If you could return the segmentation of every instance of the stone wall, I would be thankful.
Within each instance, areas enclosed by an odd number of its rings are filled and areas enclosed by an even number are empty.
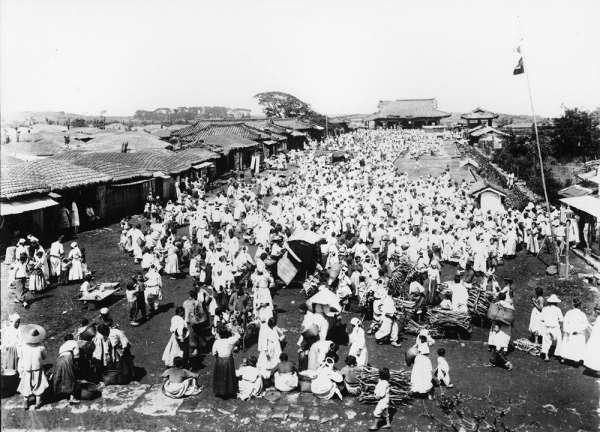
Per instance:
[[[478,148],[465,143],[461,143],[457,142],[456,144],[461,153],[476,160],[480,165],[479,175],[486,179],[498,184],[507,189],[508,181],[508,172],[504,171],[501,167],[491,162],[491,157],[485,154]],[[515,184],[510,190],[505,202],[506,206],[522,209],[530,202],[535,204],[543,200],[544,198],[531,190],[521,181],[515,178]]]

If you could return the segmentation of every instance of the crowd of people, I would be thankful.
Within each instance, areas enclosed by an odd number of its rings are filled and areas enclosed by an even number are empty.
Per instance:
[[[561,211],[553,207],[548,215],[542,206],[530,204],[523,210],[482,211],[465,181],[454,181],[449,168],[437,175],[416,176],[397,170],[393,162],[397,156],[417,158],[427,154],[444,152],[441,141],[418,130],[359,130],[320,142],[310,142],[308,149],[287,159],[299,169],[286,177],[274,171],[252,181],[232,180],[224,190],[207,199],[202,182],[184,178],[177,184],[177,199],[162,206],[159,199],[149,196],[144,211],[145,222],[121,221],[120,250],[131,255],[139,269],[125,288],[131,326],[140,325],[160,308],[163,277],[177,279],[189,276],[193,281],[188,298],[176,309],[169,328],[170,338],[163,355],[165,367],[163,392],[170,397],[183,397],[200,393],[194,359],[207,350],[214,356],[213,387],[216,396],[247,399],[261,395],[269,385],[284,393],[308,383],[313,394],[321,399],[359,395],[357,374],[361,367],[378,363],[367,351],[366,338],[372,334],[377,343],[401,347],[404,323],[398,317],[395,301],[399,291],[389,283],[399,262],[407,259],[415,268],[402,291],[414,304],[415,313],[434,307],[468,314],[469,290],[488,292],[501,307],[514,310],[515,282],[507,277],[501,287],[495,272],[503,260],[514,258],[521,247],[536,255],[552,224],[557,230],[559,243],[565,241],[566,228],[571,230],[569,240],[577,242],[576,218],[568,225]],[[317,271],[329,276],[307,289],[311,296],[301,307],[303,318],[297,347],[298,363],[291,361],[285,329],[280,328],[274,298],[283,284],[277,272],[277,263],[288,249],[288,238],[309,232],[319,236],[321,256]],[[533,300],[530,330],[533,338],[542,338],[544,360],[548,360],[549,346],[556,345],[555,355],[599,371],[598,321],[587,343],[584,335],[591,325],[574,300],[574,309],[563,316],[555,306],[559,300],[554,294],[545,300],[540,290]],[[436,373],[429,357],[435,341],[427,330],[421,330],[410,348],[415,356],[410,383],[414,394],[434,399],[434,381],[452,387],[445,350],[439,348]],[[93,355],[106,369],[116,357],[127,364],[127,355],[109,356],[116,346],[127,347],[127,340],[122,331],[103,323],[97,330]],[[493,320],[488,342],[491,353],[490,366],[514,368],[506,356],[511,339],[511,324]],[[385,364],[381,366],[374,429],[389,426],[389,371]],[[51,248],[48,275],[61,276],[63,255],[60,238]],[[79,265],[83,251],[72,245],[68,280],[85,277]],[[357,302],[371,324],[368,330],[357,316],[351,318],[348,332],[342,318]],[[236,370],[235,353],[256,341],[259,356],[245,358]],[[449,263],[458,268],[452,280],[442,281],[440,268]],[[346,158],[333,164],[330,155],[319,151],[323,149],[345,151]],[[344,367],[338,369],[340,343],[350,345]],[[15,281],[23,278],[21,269],[16,264]],[[318,296],[329,299],[324,302],[310,301]],[[43,273],[45,253],[40,247]]]

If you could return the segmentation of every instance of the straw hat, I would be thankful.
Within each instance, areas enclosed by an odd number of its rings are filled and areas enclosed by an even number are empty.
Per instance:
[[[546,300],[548,304],[549,303],[561,303],[561,300],[555,295],[557,294],[553,294]]]
[[[46,331],[40,326],[35,324],[25,325],[20,327],[20,336],[22,340],[26,343],[37,343],[41,342],[45,339],[46,335]]]

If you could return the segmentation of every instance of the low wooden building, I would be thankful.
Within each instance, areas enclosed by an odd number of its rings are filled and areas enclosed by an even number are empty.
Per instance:
[[[378,105],[378,111],[365,119],[373,123],[375,127],[411,129],[419,129],[425,126],[439,125],[442,118],[450,117],[451,114],[438,110],[437,100],[434,98],[429,99],[411,99],[387,101],[380,101]]]
[[[219,151],[224,156],[216,162],[222,164],[222,172],[233,170],[234,171],[244,170],[250,168],[252,157],[256,150],[260,144],[252,140],[229,134],[221,134],[208,136],[203,140],[208,149]]]
[[[77,205],[81,222],[83,220],[87,206],[102,210],[105,206],[106,184],[111,181],[112,177],[98,171],[66,162],[52,159],[46,159],[22,163],[2,170],[0,188],[0,199],[3,211],[7,214],[4,219],[5,229],[11,230],[20,229],[24,232],[28,232],[40,238],[51,233],[56,234],[58,230],[58,204],[64,204],[70,211],[73,201]],[[101,217],[100,211],[95,212]]]
[[[468,113],[461,115],[462,119],[466,120],[467,126],[469,129],[478,126],[493,126],[493,120],[498,118],[499,115],[486,110],[479,107]]]
[[[503,211],[504,207],[503,202],[506,197],[508,192],[501,187],[485,181],[481,180],[473,184],[469,190],[469,194],[475,198],[479,204],[484,215],[489,209],[493,215],[498,211]]]

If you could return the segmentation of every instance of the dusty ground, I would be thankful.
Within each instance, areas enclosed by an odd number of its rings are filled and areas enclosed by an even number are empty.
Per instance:
[[[317,421],[310,420],[308,414],[318,402],[310,395],[290,396],[272,404],[262,399],[247,402],[218,400],[212,394],[212,377],[213,359],[209,356],[202,359],[201,379],[205,389],[200,395],[186,400],[169,415],[151,416],[132,409],[106,413],[93,409],[82,409],[80,415],[66,409],[36,412],[13,409],[2,409],[2,428],[43,429],[91,429],[194,430],[340,430],[351,431],[366,430],[372,419],[373,406],[357,404],[356,399],[323,402],[318,408],[320,415]],[[437,348],[445,347],[455,388],[444,392],[450,396],[458,394],[481,399],[488,395],[498,407],[508,407],[508,398],[523,404],[513,407],[502,420],[510,429],[523,424],[523,430],[556,431],[598,430],[599,426],[599,380],[585,374],[583,368],[566,367],[555,360],[548,363],[519,351],[512,352],[509,357],[515,366],[514,371],[483,367],[489,357],[486,345],[488,328],[475,327],[470,340],[437,340],[432,351],[432,361],[435,368]],[[148,386],[161,382],[160,375],[164,369],[161,357],[169,336],[169,323],[175,307],[184,301],[191,284],[189,279],[172,280],[164,278],[162,312],[140,327],[129,327],[123,299],[116,301],[110,307],[111,313],[132,342],[136,365],[141,368],[140,383]],[[52,367],[64,333],[75,330],[82,317],[94,318],[98,312],[83,310],[76,298],[79,286],[60,287],[37,297],[29,311],[12,304],[12,295],[6,287],[6,268],[2,266],[2,321],[16,309],[20,314],[24,323],[42,323],[48,332],[46,343],[49,354],[47,366]],[[515,302],[518,315],[512,338],[528,337],[527,327],[531,310],[529,302],[535,286],[543,287],[546,296],[556,292],[563,300],[562,307],[569,308],[571,294],[586,297],[586,312],[590,315],[594,294],[576,277],[566,281],[546,275],[544,261],[549,262],[550,255],[540,255],[541,260],[521,254],[498,269],[498,277],[513,276],[517,290]],[[118,226],[112,225],[106,228],[80,234],[79,243],[86,247],[89,266],[98,282],[119,281],[122,285],[137,268],[132,259],[118,251]],[[397,408],[393,420],[394,430],[439,430],[439,420],[449,423],[435,402],[416,400],[411,405]],[[297,332],[301,319],[297,306],[303,301],[298,289],[280,290],[275,299],[279,312],[279,326],[288,330],[286,351],[295,359]],[[367,341],[372,366],[394,369],[405,368],[404,353],[415,338],[406,334],[403,348],[376,345],[370,336]],[[274,415],[281,407],[289,413],[300,406],[305,415],[298,418]],[[481,412],[487,404],[482,400],[464,401],[463,406]],[[239,353],[234,357],[237,366],[243,357],[257,354],[255,342],[246,353]],[[592,271],[583,263],[574,257],[575,273]],[[446,264],[442,270],[443,280],[448,280],[456,269]],[[340,358],[344,360],[349,347],[340,348]],[[422,160],[422,176],[427,174],[427,162]],[[3,399],[2,406],[6,408],[12,399]],[[347,323],[355,314],[347,314],[343,318]]]

